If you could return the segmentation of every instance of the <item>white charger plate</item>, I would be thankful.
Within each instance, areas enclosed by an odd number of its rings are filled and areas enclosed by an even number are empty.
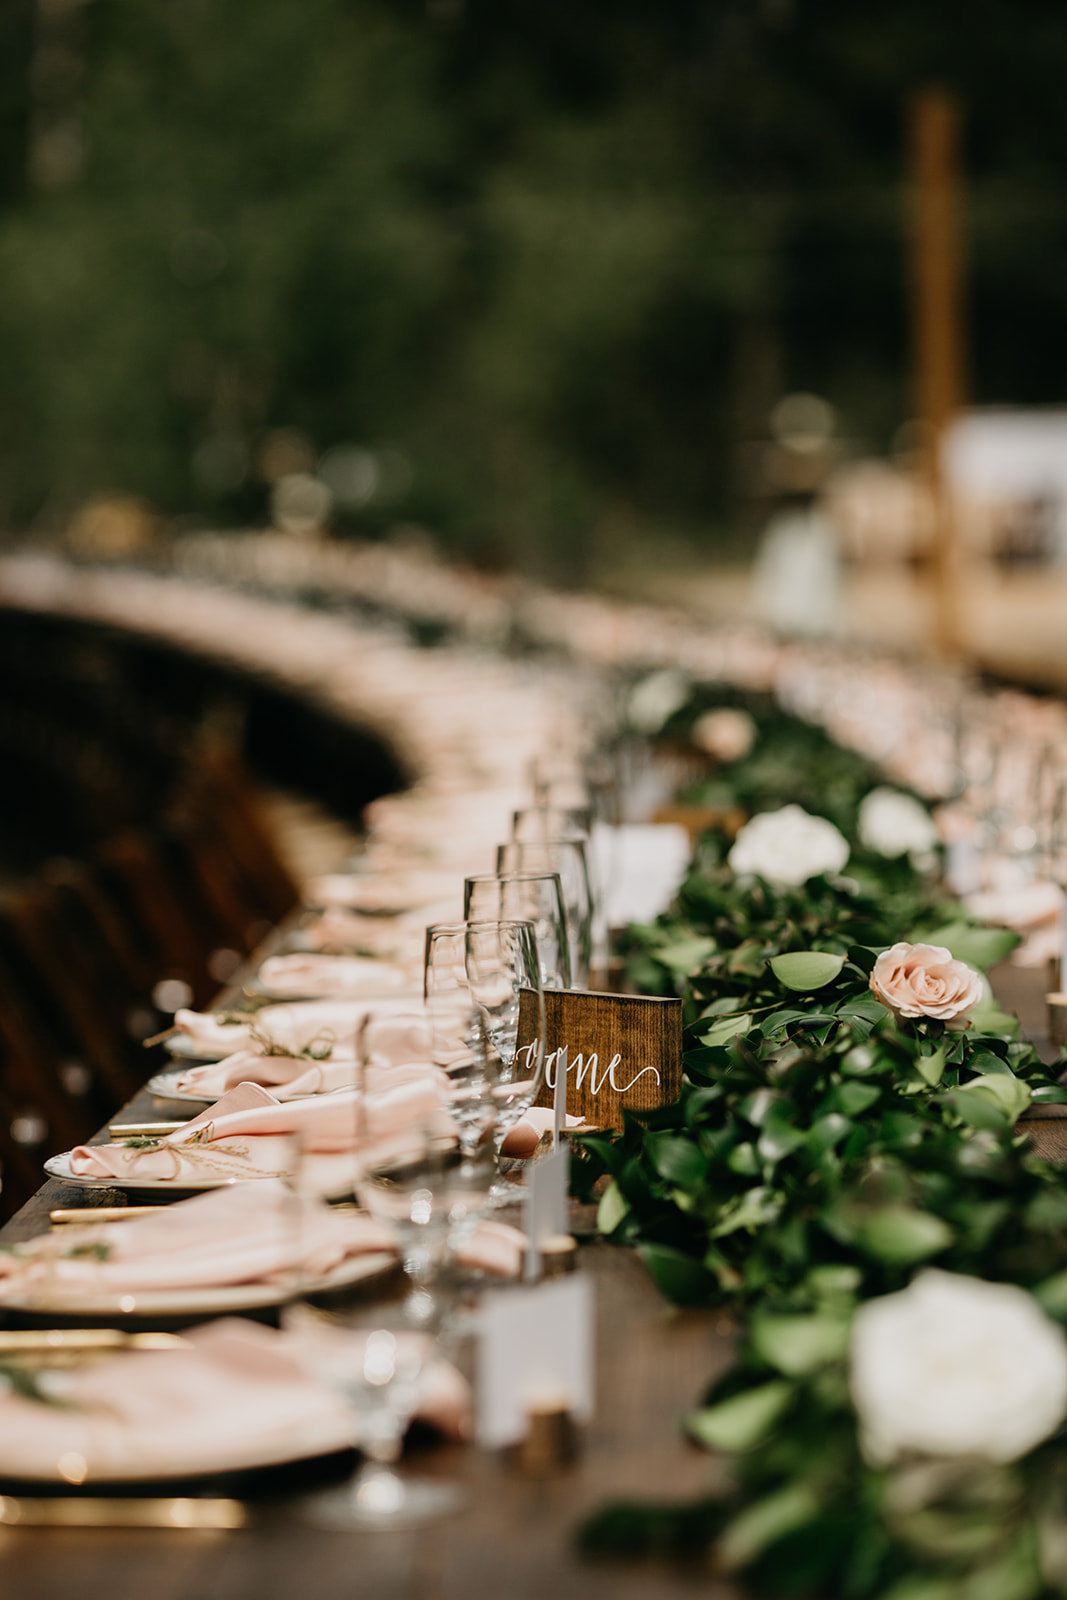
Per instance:
[[[203,1095],[180,1089],[178,1083],[188,1069],[182,1067],[166,1070],[152,1077],[146,1085],[147,1090],[158,1098],[174,1101],[182,1101],[200,1105],[213,1104],[219,1096]]]
[[[83,1293],[41,1300],[28,1295],[0,1295],[0,1310],[13,1310],[60,1315],[101,1315],[123,1317],[224,1315],[285,1304],[292,1292],[279,1285],[264,1283],[203,1288],[169,1289],[134,1292]],[[397,1266],[397,1257],[390,1252],[376,1251],[350,1257],[329,1272],[301,1285],[301,1294],[321,1293],[386,1274]]]
[[[104,1188],[135,1192],[150,1192],[188,1195],[206,1190],[227,1187],[239,1182],[255,1181],[255,1178],[207,1178],[178,1183],[171,1179],[120,1177],[97,1177],[75,1173],[70,1166],[70,1150],[48,1158],[44,1163],[44,1169],[50,1177],[89,1188]],[[263,1173],[255,1176],[266,1177],[270,1174]]]
[[[254,1182],[277,1175],[249,1169],[248,1176],[191,1178],[182,1180],[129,1176],[114,1176],[100,1177],[78,1174],[71,1169],[70,1157],[72,1152],[65,1151],[48,1158],[44,1163],[44,1169],[48,1175],[61,1181],[92,1189],[116,1189],[133,1194],[165,1194],[172,1197],[185,1197],[205,1191],[229,1187],[239,1183]],[[346,1172],[345,1179],[336,1189],[328,1187],[323,1190],[323,1199],[339,1199],[349,1192],[351,1184]]]

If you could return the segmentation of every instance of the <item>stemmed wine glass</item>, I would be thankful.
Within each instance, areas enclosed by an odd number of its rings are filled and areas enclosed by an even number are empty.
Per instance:
[[[485,1044],[494,1117],[494,1140],[498,1158],[507,1135],[533,1103],[541,1086],[545,1046],[545,1016],[543,986],[534,930],[531,922],[502,920],[433,926],[427,930],[425,989],[428,1002],[441,993],[455,994],[464,986],[479,1015]],[[500,1180],[490,1193],[491,1204],[508,1203],[512,1197],[510,1187]]]
[[[473,1227],[490,1203],[488,1197],[494,1174],[493,1144],[484,1127],[480,1139],[465,1147],[454,1111],[467,1094],[470,1084],[462,1078],[459,1085],[432,1058],[436,1037],[428,1015],[368,1019],[361,1028],[358,1067],[360,1092],[357,1100],[356,1195],[366,1211],[392,1228],[402,1248],[404,1267],[413,1287],[406,1303],[409,1322],[422,1326],[438,1324],[440,1310],[433,1290],[449,1247]]]
[[[544,989],[567,989],[571,981],[571,961],[562,889],[558,873],[516,873],[505,875],[486,874],[467,877],[464,883],[464,919],[472,921],[495,920],[525,920],[533,923]]]
[[[352,1444],[364,1453],[361,1468],[345,1483],[306,1498],[300,1507],[304,1520],[321,1527],[340,1530],[409,1528],[461,1508],[464,1493],[455,1483],[398,1473],[404,1435],[417,1406],[420,1379],[438,1352],[431,1334],[407,1327],[402,1306],[376,1303],[352,1294],[342,1305],[296,1305],[288,1310],[284,1325],[293,1334],[296,1357],[310,1375],[340,1392],[352,1417]]]

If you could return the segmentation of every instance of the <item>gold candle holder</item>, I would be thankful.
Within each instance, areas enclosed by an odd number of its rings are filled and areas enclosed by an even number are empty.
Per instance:
[[[1049,1040],[1058,1048],[1062,1048],[1067,1041],[1067,992],[1050,992],[1045,995],[1047,1010]]]

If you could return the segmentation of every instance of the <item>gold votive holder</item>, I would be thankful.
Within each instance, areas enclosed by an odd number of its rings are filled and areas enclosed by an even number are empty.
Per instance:
[[[1050,992],[1045,995],[1047,1009],[1048,1035],[1051,1042],[1057,1049],[1062,1048],[1067,1041],[1067,992]]]
[[[514,1463],[526,1475],[537,1477],[549,1476],[569,1466],[576,1458],[578,1441],[577,1427],[565,1400],[559,1396],[543,1400],[527,1408],[527,1431],[523,1440],[514,1449]]]
[[[558,1277],[575,1270],[577,1265],[577,1244],[575,1239],[569,1235],[552,1235],[544,1238],[540,1246],[541,1278],[546,1279]]]

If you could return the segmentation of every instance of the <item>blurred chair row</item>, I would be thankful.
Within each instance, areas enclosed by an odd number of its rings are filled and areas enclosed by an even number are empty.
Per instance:
[[[165,1026],[177,1005],[206,1003],[300,896],[258,808],[246,773],[234,756],[211,747],[192,758],[164,812],[153,825],[124,828],[107,839],[85,860],[55,859],[0,904],[0,1160],[3,1164],[2,1217],[11,1214],[41,1185],[43,1157],[83,1141],[141,1086],[153,1061],[141,1042]]]

